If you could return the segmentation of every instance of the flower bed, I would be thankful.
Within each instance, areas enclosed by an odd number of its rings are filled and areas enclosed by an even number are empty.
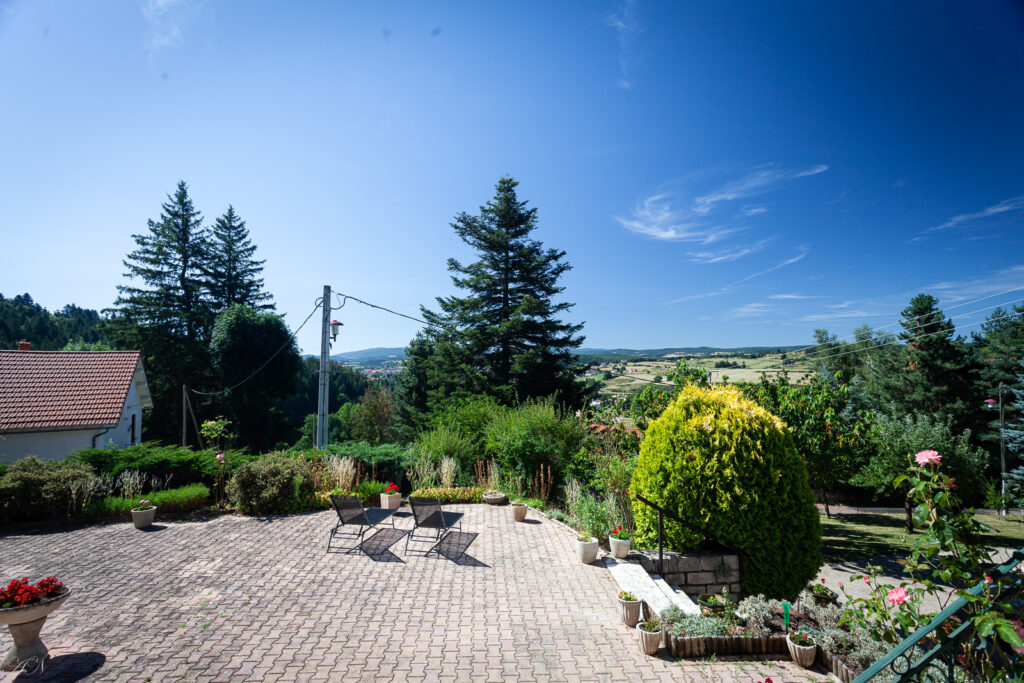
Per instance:
[[[480,503],[484,488],[480,487],[451,487],[447,488],[426,488],[413,491],[409,496],[416,497],[434,498],[438,499],[443,503]]]

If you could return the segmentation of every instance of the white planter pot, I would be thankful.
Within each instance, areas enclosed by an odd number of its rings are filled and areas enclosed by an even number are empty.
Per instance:
[[[517,522],[522,522],[526,517],[529,508],[525,505],[512,505],[511,508],[514,519]]]
[[[809,646],[801,646],[796,644],[787,636],[786,641],[789,652],[793,661],[803,668],[809,668],[813,666],[817,649],[817,645],[813,644]]]
[[[622,621],[625,625],[631,628],[636,626],[640,619],[642,602],[640,600],[628,601],[617,598],[619,604]]]
[[[39,635],[48,615],[62,605],[70,594],[70,589],[65,589],[62,594],[33,605],[4,609],[0,609],[0,624],[7,624],[15,644],[8,650],[0,669],[4,671],[13,671],[23,666],[28,666],[30,670],[45,660],[48,650],[41,640]]]
[[[392,494],[380,493],[380,505],[382,509],[396,510],[400,508],[402,498],[401,493],[394,493]]]
[[[638,623],[636,629],[641,650],[645,655],[652,655],[656,654],[662,641],[662,633],[660,629],[656,632],[652,633],[642,630]]]
[[[591,537],[591,540],[587,542],[576,540],[576,549],[579,560],[585,564],[591,564],[596,560],[599,548],[599,544],[596,538]]]
[[[609,536],[609,542],[612,556],[618,559],[622,559],[627,557],[629,553],[631,545],[631,540],[629,539],[622,540]]]
[[[151,526],[155,518],[156,506],[151,506],[144,509],[135,509],[131,510],[134,526],[138,529],[143,529]]]

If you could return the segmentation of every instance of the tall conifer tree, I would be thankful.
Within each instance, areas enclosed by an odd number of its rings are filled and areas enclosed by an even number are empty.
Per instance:
[[[216,219],[213,225],[208,277],[211,303],[216,311],[223,311],[238,303],[257,310],[274,309],[271,295],[263,291],[263,280],[260,276],[265,261],[252,258],[257,246],[251,242],[245,222],[235,213],[233,206],[229,206],[224,215]]]
[[[447,261],[453,282],[466,296],[438,297],[439,313],[423,308],[425,319],[448,329],[439,341],[432,376],[432,385],[458,377],[466,389],[482,388],[506,403],[554,394],[559,400],[574,403],[581,399],[582,385],[575,379],[573,350],[582,344],[581,326],[563,322],[559,317],[571,309],[573,303],[552,301],[564,290],[558,279],[571,268],[563,251],[548,249],[528,236],[537,226],[537,210],[517,198],[515,179],[504,177],[497,183],[495,196],[480,209],[479,215],[459,214],[452,225],[459,237],[477,252],[478,260],[465,266],[453,257]]]

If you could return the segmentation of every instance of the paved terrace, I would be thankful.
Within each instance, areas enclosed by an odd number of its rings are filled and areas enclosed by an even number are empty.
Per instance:
[[[473,505],[445,507],[465,514],[463,531],[445,550],[446,558],[404,552],[404,531],[413,525],[405,507],[394,531],[387,529],[366,544],[369,554],[324,553],[334,512],[263,518],[228,516],[197,523],[160,523],[149,532],[137,531],[127,522],[42,533],[0,535],[0,577],[57,575],[75,591],[67,603],[50,617],[42,633],[52,656],[41,679],[124,681],[378,680],[383,679],[444,681],[677,680],[756,681],[770,675],[775,682],[824,679],[824,675],[802,671],[790,662],[683,662],[640,654],[635,634],[620,624],[614,598],[619,589],[603,565],[585,566],[576,560],[573,535],[560,525],[531,511],[528,523],[515,523],[508,508]],[[7,649],[11,638],[1,626],[0,647]]]

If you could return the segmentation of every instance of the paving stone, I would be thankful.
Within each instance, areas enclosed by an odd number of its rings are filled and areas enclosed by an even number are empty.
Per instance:
[[[396,519],[398,530],[369,545],[374,553],[325,553],[326,539],[335,519],[333,512],[254,518],[227,516],[200,523],[158,523],[151,532],[136,531],[130,523],[97,525],[33,533],[0,534],[0,578],[58,576],[75,591],[64,606],[52,614],[41,633],[52,654],[39,680],[155,681],[362,680],[644,680],[763,680],[762,670],[777,681],[825,679],[824,674],[803,672],[787,661],[741,670],[738,663],[676,662],[666,656],[646,657],[639,650],[634,632],[620,624],[615,598],[620,589],[604,565],[584,566],[576,559],[573,535],[562,526],[534,513],[528,523],[514,523],[509,509],[482,505],[448,506],[464,514],[462,531],[443,546],[441,556],[404,549],[403,534],[413,525],[405,508]],[[11,636],[0,632],[0,648],[7,649]],[[0,683],[17,677],[0,674]]]

